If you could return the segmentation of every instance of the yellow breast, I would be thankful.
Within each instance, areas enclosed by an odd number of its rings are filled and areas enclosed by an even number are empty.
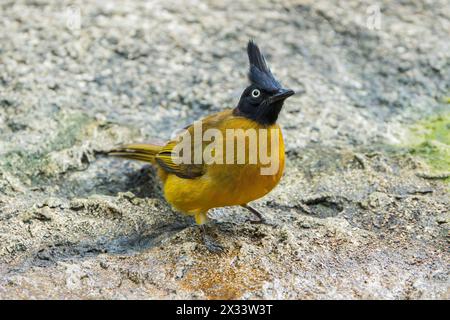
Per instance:
[[[205,164],[205,174],[195,179],[184,179],[170,173],[165,178],[164,192],[167,200],[177,209],[188,214],[205,213],[211,208],[244,204],[262,197],[272,190],[280,181],[285,165],[284,145],[281,130],[277,124],[266,127],[244,118],[236,117],[222,122],[218,128],[223,134],[221,157],[224,163],[217,163]],[[244,160],[242,164],[242,154],[239,154],[239,135],[232,137],[227,135],[226,130],[236,128],[245,130],[250,129],[256,132],[256,147],[251,145],[250,137],[245,139],[245,154]],[[232,143],[234,147],[233,155],[234,159],[233,163],[228,163],[231,157],[227,145]],[[217,150],[211,153],[217,155]]]

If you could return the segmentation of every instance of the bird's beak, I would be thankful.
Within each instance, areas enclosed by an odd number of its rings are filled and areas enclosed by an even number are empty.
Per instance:
[[[271,104],[278,101],[284,100],[289,97],[295,94],[295,93],[293,90],[289,89],[280,89],[276,94],[270,97],[270,104]]]

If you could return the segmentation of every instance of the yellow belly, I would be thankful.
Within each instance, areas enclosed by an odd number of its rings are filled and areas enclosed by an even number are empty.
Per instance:
[[[172,174],[165,175],[164,193],[167,200],[172,206],[178,210],[191,215],[202,213],[206,213],[209,209],[218,207],[239,205],[244,204],[262,197],[272,190],[280,181],[284,168],[285,160],[283,139],[281,134],[281,130],[277,125],[270,127],[278,130],[278,166],[273,174],[262,174],[261,168],[267,167],[267,164],[263,164],[258,160],[256,164],[249,164],[248,157],[245,164],[214,164],[206,165],[206,172],[203,176],[193,179],[184,179]],[[270,131],[268,137],[270,140]]]

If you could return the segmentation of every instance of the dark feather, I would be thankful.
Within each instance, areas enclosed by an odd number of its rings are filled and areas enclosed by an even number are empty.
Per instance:
[[[251,82],[260,88],[269,92],[275,92],[281,89],[281,85],[275,78],[271,72],[268,66],[263,55],[260,51],[257,45],[251,40],[248,43],[247,50],[249,59],[250,67],[248,75]]]
[[[270,73],[270,70],[267,65],[264,57],[261,53],[258,46],[252,41],[254,40],[250,40],[248,43],[247,49],[250,65],[253,65],[261,71],[261,72]]]

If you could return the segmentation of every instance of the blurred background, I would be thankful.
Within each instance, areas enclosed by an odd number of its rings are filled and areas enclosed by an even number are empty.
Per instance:
[[[127,1],[0,1],[0,243],[0,298],[45,298],[448,298],[446,238],[449,224],[448,201],[450,162],[449,132],[450,74],[450,7],[447,1]],[[119,144],[169,138],[174,131],[207,114],[235,106],[245,85],[248,65],[245,49],[248,39],[254,39],[262,49],[275,76],[298,93],[287,101],[279,120],[285,135],[287,158],[286,175],[278,188],[256,204],[277,227],[248,225],[248,214],[238,208],[223,208],[210,213],[216,223],[216,237],[227,249],[220,257],[207,252],[192,221],[173,211],[164,201],[153,169],[149,165],[106,158],[104,152]]]

